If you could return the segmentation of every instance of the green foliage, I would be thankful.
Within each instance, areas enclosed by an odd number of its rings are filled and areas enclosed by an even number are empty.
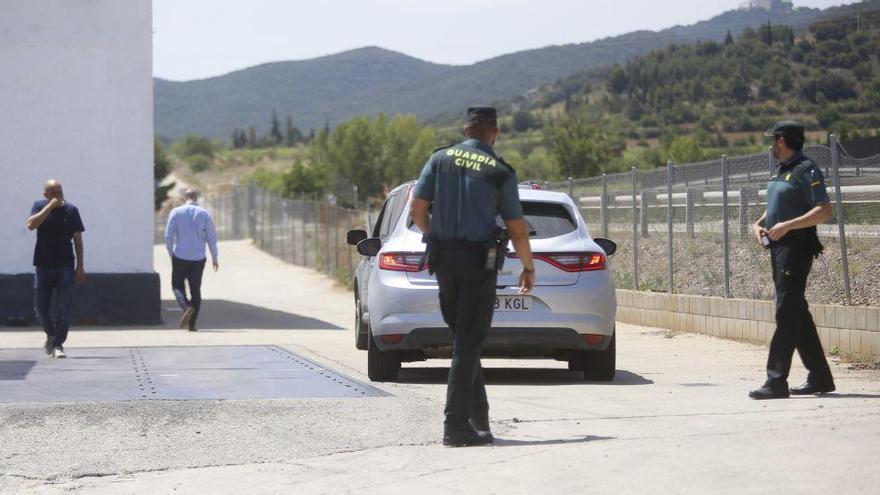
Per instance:
[[[209,159],[213,157],[215,152],[219,147],[210,139],[206,137],[193,135],[189,135],[184,138],[174,143],[171,148],[172,153],[181,158],[185,159],[200,155]]]
[[[160,183],[171,171],[171,163],[164,151],[159,140],[154,137],[154,168],[153,172],[154,184],[154,208],[158,210],[167,197],[169,190],[174,187],[175,183],[173,182],[161,187]]]
[[[666,151],[666,155],[670,161],[677,164],[698,162],[704,158],[702,149],[694,136],[678,136],[673,139]]]
[[[549,147],[556,162],[558,176],[577,177],[587,177],[599,175],[606,169],[608,162],[615,158],[620,157],[625,147],[625,140],[606,122],[598,122],[583,111],[578,111],[570,115],[563,116],[549,128],[548,135]]]
[[[540,127],[540,122],[531,112],[524,110],[519,110],[513,114],[513,129],[518,132],[523,132]]]
[[[396,116],[391,119],[381,113],[377,118],[358,117],[339,125],[329,133],[321,130],[309,146],[309,156],[311,163],[325,174],[327,189],[340,197],[351,197],[353,186],[357,186],[360,197],[381,197],[387,188],[391,188],[407,180],[415,179],[436,144],[434,129],[420,126],[414,116]]]
[[[193,173],[200,173],[205,171],[210,168],[212,163],[212,159],[207,156],[200,154],[194,154],[185,159],[185,161],[189,166]]]

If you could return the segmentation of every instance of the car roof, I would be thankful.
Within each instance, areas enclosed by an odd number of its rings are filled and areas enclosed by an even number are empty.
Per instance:
[[[566,193],[528,188],[519,189],[520,201],[537,201],[562,203],[570,205],[574,205],[573,204],[570,198]]]
[[[520,200],[531,201],[552,202],[561,203],[573,206],[573,203],[567,193],[539,189],[523,188],[518,189]],[[405,190],[415,184],[416,180],[412,180],[399,185],[390,192],[389,196],[393,193],[399,190]]]

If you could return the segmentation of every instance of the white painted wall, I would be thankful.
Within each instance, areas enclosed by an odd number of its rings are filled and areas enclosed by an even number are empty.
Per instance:
[[[79,208],[86,228],[84,235],[86,271],[110,273],[152,272],[153,185],[152,174],[152,42],[150,0],[0,0],[0,247],[0,274],[30,273],[35,234],[23,227],[33,201],[42,197],[42,183],[51,177],[62,181],[67,199]]]

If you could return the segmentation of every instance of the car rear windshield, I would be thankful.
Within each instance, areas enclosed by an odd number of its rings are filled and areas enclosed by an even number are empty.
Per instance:
[[[577,226],[568,209],[563,205],[559,203],[553,203],[535,202],[523,201],[522,206],[525,220],[529,224],[530,230],[534,232],[531,236],[532,239],[545,239],[564,235],[572,232],[576,230]]]
[[[529,228],[532,239],[545,239],[564,235],[575,231],[577,226],[568,209],[560,203],[552,203],[524,201],[522,205],[524,216]],[[414,232],[419,232],[418,227],[414,225],[411,218],[408,218],[408,228]],[[503,226],[503,222],[499,216],[497,222],[499,226]]]

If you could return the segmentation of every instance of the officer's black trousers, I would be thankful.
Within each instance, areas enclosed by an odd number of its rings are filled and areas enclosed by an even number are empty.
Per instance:
[[[483,343],[490,327],[493,314],[496,290],[497,272],[485,270],[483,256],[479,251],[464,249],[442,249],[438,254],[435,269],[439,287],[441,312],[445,321],[453,333],[453,355],[448,380],[445,426],[450,430],[468,429],[468,419],[487,415],[489,408],[480,360]]]
[[[777,327],[771,342],[767,365],[768,385],[781,388],[786,387],[794,350],[797,350],[805,367],[809,370],[808,382],[819,384],[830,382],[832,378],[813,319],[809,311],[805,295],[807,280],[812,263],[812,255],[802,243],[794,239],[778,243],[771,249],[771,258],[773,277],[776,289],[776,321]]]

